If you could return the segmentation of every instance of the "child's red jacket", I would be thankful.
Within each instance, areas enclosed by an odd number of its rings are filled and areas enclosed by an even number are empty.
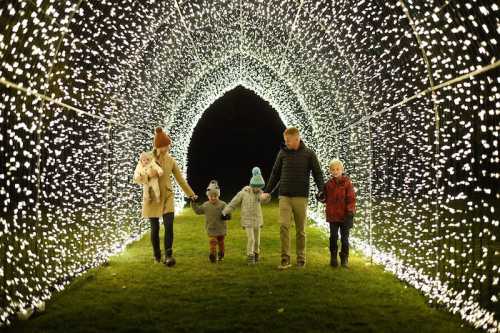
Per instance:
[[[343,175],[336,179],[332,177],[325,185],[324,193],[326,201],[326,212],[327,222],[332,223],[342,223],[347,215],[350,214],[354,215],[356,203],[355,194],[353,184],[348,176]]]

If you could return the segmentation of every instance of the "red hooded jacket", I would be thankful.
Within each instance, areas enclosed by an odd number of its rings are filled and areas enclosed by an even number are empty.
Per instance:
[[[327,222],[332,223],[342,223],[347,215],[350,214],[354,215],[356,203],[355,194],[353,184],[348,176],[343,175],[336,179],[332,177],[325,185],[324,193],[326,201],[326,212]]]

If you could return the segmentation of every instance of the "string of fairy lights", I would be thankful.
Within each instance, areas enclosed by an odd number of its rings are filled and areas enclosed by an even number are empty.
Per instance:
[[[408,0],[380,1],[281,0],[107,1],[6,0],[0,6],[0,142],[0,210],[0,325],[10,324],[15,315],[27,317],[34,310],[41,311],[52,293],[63,288],[75,276],[104,262],[130,242],[142,236],[147,229],[140,216],[140,191],[130,180],[139,152],[150,149],[153,127],[161,124],[173,138],[172,153],[186,172],[188,147],[192,131],[202,113],[220,96],[240,84],[253,90],[277,110],[285,124],[300,126],[307,144],[314,147],[326,172],[329,159],[341,157],[357,188],[358,210],[353,236],[355,247],[436,302],[475,326],[490,332],[500,332],[500,227],[498,208],[500,183],[498,145],[500,117],[499,4],[489,0],[415,2]],[[322,206],[311,199],[310,216],[322,226]],[[183,207],[182,194],[177,188],[176,209]]]

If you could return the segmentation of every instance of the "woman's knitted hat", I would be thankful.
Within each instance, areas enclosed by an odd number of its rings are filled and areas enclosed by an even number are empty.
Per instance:
[[[207,197],[210,195],[216,195],[218,198],[220,195],[220,188],[218,184],[217,180],[212,180],[208,185],[206,193]]]
[[[155,131],[154,142],[154,147],[157,148],[166,147],[170,145],[171,143],[171,138],[165,133],[161,127],[157,127]]]
[[[250,186],[253,187],[263,188],[265,186],[265,182],[261,174],[261,171],[259,167],[254,167],[252,170],[252,177],[250,181]]]

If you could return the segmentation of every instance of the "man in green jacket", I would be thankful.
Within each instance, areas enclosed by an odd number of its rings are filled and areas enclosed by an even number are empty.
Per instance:
[[[294,127],[289,127],[284,132],[284,138],[286,147],[283,147],[278,154],[268,183],[265,189],[264,197],[270,196],[277,186],[279,181],[279,205],[280,227],[281,251],[281,264],[277,267],[282,270],[291,267],[290,260],[290,233],[291,219],[293,214],[296,228],[296,241],[297,267],[301,268],[305,266],[306,259],[305,252],[306,243],[305,228],[307,213],[310,173],[312,172],[317,188],[321,192],[324,186],[324,179],[319,162],[316,155],[311,149],[307,148],[301,140],[300,134],[298,129]]]

